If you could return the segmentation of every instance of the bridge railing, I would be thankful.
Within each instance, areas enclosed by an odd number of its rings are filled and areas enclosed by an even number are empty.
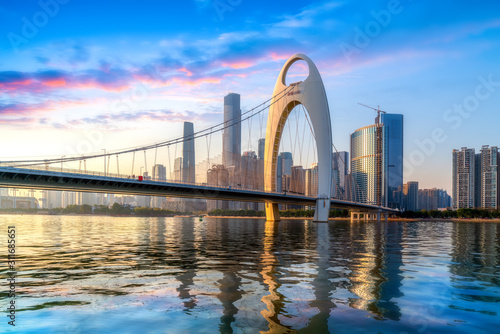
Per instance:
[[[44,164],[38,165],[21,166],[19,165],[9,165],[0,163],[0,167],[7,167],[39,171],[46,171],[56,173],[64,173],[84,175],[93,176],[125,179],[138,181],[138,182],[145,182],[149,181],[171,183],[200,186],[204,186],[223,189],[225,190],[230,189],[265,192],[267,193],[295,195],[313,198],[312,196],[306,196],[301,194],[297,194],[289,192],[271,192],[258,189],[247,188],[240,186],[221,186],[204,183],[196,183],[181,181],[159,178],[154,178],[148,177],[144,178],[140,181],[139,178],[140,175],[133,175],[125,174],[109,173],[80,169],[75,169],[45,166]]]

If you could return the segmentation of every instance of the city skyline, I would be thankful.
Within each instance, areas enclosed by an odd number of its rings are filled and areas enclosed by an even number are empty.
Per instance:
[[[88,131],[98,129],[103,137],[90,151],[109,150],[146,144],[181,135],[183,121],[195,122],[198,128],[205,128],[224,119],[220,101],[230,91],[241,95],[242,112],[269,98],[279,69],[287,58],[297,52],[307,53],[316,63],[325,83],[332,116],[333,140],[339,151],[349,151],[349,134],[372,121],[375,114],[356,104],[362,102],[405,117],[404,141],[405,181],[418,181],[422,188],[442,188],[451,193],[451,151],[455,148],[499,145],[495,130],[500,119],[497,110],[500,103],[500,74],[495,63],[500,54],[498,40],[500,21],[495,17],[499,4],[492,2],[474,4],[447,1],[432,5],[413,1],[384,1],[355,4],[326,1],[289,5],[284,9],[283,2],[266,3],[264,13],[259,2],[242,2],[225,10],[214,7],[212,1],[177,2],[175,7],[163,2],[151,2],[159,11],[145,11],[131,4],[98,3],[101,10],[92,10],[94,2],[43,2],[45,6],[10,3],[0,6],[5,21],[2,30],[0,65],[0,121],[2,140],[13,144],[5,148],[3,157],[70,154],[86,137]],[[290,76],[300,79],[303,69],[298,66]],[[257,152],[257,139],[251,148]]]

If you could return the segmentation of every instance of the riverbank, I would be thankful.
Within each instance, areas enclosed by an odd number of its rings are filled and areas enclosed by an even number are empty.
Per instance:
[[[475,218],[471,219],[463,218],[447,218],[449,219],[441,218],[388,218],[387,220],[390,222],[423,222],[427,221],[432,222],[483,222],[500,223],[500,219],[487,219]],[[248,219],[265,219],[265,217],[259,217],[255,216],[251,217],[237,216],[203,216],[206,218],[213,218]],[[282,220],[313,220],[313,217],[281,217]],[[342,217],[330,217],[328,221],[350,221],[350,218]],[[363,222],[362,218],[359,222]]]
[[[85,216],[108,217],[146,217],[169,218],[175,217],[188,218],[197,218],[201,216],[195,215],[148,215],[126,214],[122,215],[116,214],[93,214],[71,213],[53,214],[43,211],[35,213],[25,212],[0,212],[0,215],[41,215],[48,216],[46,215],[61,216]],[[462,222],[493,223],[500,223],[500,219],[498,218],[489,219],[483,218],[388,218],[388,222],[423,222],[427,221],[432,222]],[[215,216],[203,215],[204,218],[218,218],[241,219],[265,219],[265,217],[259,216]],[[281,217],[282,220],[313,220],[313,217]],[[330,217],[328,221],[350,221],[350,217]],[[361,219],[360,222],[365,221]]]

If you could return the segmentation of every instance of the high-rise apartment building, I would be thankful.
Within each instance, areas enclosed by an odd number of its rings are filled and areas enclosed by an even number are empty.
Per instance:
[[[182,174],[182,181],[184,182],[195,183],[195,157],[194,134],[194,127],[193,123],[189,122],[184,122],[184,131],[183,135],[184,139],[183,144]]]
[[[480,195],[480,201],[479,206],[483,208],[496,209],[499,207],[499,180],[498,176],[499,166],[498,162],[499,158],[499,151],[497,146],[489,147],[487,144],[481,147],[480,160],[480,165],[476,167],[480,174],[478,179],[480,180],[478,187]]]
[[[231,93],[224,97],[224,123],[225,127],[223,131],[223,157],[222,155],[223,164],[226,168],[230,166],[235,166],[238,170],[241,153],[241,119],[240,98],[240,94]]]
[[[453,150],[452,154],[453,158],[452,167],[452,189],[453,207],[454,209],[465,208],[473,208],[478,205],[477,200],[476,188],[478,173],[476,173],[476,156],[474,148],[462,147],[461,151]]]
[[[417,211],[419,206],[418,205],[418,197],[419,191],[418,187],[418,182],[414,181],[410,181],[403,185],[403,209],[406,211]]]

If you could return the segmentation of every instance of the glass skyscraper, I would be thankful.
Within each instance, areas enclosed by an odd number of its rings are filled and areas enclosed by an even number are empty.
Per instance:
[[[351,136],[351,171],[352,177],[351,196],[354,201],[401,209],[402,205],[403,175],[403,114],[382,114],[375,124],[358,129]]]
[[[182,176],[182,181],[185,182],[195,183],[195,156],[194,133],[194,127],[193,123],[189,122],[184,122],[184,131],[183,135],[185,139],[183,143]]]
[[[352,200],[358,202],[378,205],[387,206],[387,186],[386,182],[387,168],[387,149],[386,130],[383,124],[374,124],[356,130],[351,136],[351,161],[352,187]]]
[[[403,114],[390,114],[386,113],[381,115],[381,119],[380,121],[384,126],[386,134],[387,148],[386,154],[387,164],[387,204],[389,208],[402,209],[403,172]]]
[[[241,118],[240,99],[240,95],[235,93],[230,93],[224,97],[224,121],[225,127],[223,131],[223,151],[222,155],[223,165],[227,168],[234,165],[238,170],[241,154]]]

